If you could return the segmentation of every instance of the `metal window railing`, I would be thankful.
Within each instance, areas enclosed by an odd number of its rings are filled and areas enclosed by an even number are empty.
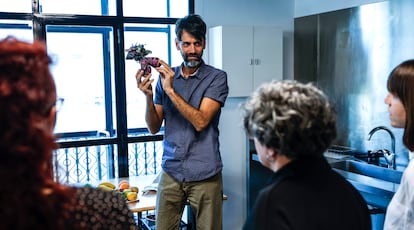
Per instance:
[[[154,142],[133,143],[129,145],[129,152],[128,156],[129,162],[129,175],[132,176],[146,175],[157,174],[161,169],[161,160],[163,148],[162,147],[162,141],[152,141]]]
[[[80,184],[80,185],[112,178],[117,176],[118,168],[116,144],[109,144],[107,145],[100,145],[60,148],[54,151],[53,157],[54,179],[60,183],[75,185]],[[161,170],[162,144],[162,139],[153,141],[130,143],[128,145],[129,176],[135,176],[157,174]]]

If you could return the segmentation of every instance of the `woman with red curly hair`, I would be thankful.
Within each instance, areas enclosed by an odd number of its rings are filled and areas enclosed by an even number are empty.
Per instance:
[[[56,117],[56,87],[49,69],[50,60],[44,44],[40,42],[28,43],[20,41],[12,37],[8,37],[0,41],[0,176],[3,185],[0,197],[0,211],[1,229],[130,229],[137,229],[135,222],[122,197],[113,193],[91,188],[75,188],[59,184],[53,180],[51,162],[53,150],[57,147],[53,133]]]

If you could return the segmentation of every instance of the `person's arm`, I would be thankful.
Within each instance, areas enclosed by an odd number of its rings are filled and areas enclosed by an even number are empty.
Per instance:
[[[198,109],[194,107],[185,101],[180,95],[176,93],[173,87],[173,81],[175,74],[174,70],[166,63],[162,60],[160,60],[162,67],[158,67],[156,68],[159,73],[162,80],[162,84],[164,91],[168,96],[172,102],[175,106],[180,112],[194,127],[197,131],[201,131],[207,127],[210,122],[219,110],[221,106],[221,103],[210,98],[206,97],[203,98],[200,105],[200,108]]]
[[[194,127],[197,131],[201,131],[208,126],[208,125],[213,118],[221,107],[220,103],[210,98],[204,97],[201,102],[200,108],[198,110],[189,104],[179,95],[172,88],[172,90],[165,91],[173,103],[180,112]]]
[[[147,97],[147,104],[146,109],[145,118],[149,131],[153,134],[157,133],[160,129],[163,121],[163,109],[162,105],[158,105],[154,104],[153,99],[152,97]]]
[[[137,74],[136,72],[136,77],[138,88],[145,94],[146,98],[146,107],[145,118],[149,131],[153,134],[157,133],[160,129],[164,118],[163,117],[163,107],[160,105],[155,105],[153,99],[153,95],[152,82],[155,80],[151,79],[151,74],[150,72],[147,76],[143,77],[144,71],[142,70],[138,70]]]

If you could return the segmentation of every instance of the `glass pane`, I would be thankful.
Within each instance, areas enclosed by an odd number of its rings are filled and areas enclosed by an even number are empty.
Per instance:
[[[176,37],[175,30],[175,25],[172,25],[171,28],[170,38],[171,40],[171,66],[176,66],[181,65],[183,59],[182,58],[180,51],[177,50],[175,42]]]
[[[56,133],[91,131],[105,131],[106,125],[104,79],[104,69],[107,69],[106,73],[113,76],[111,69],[113,58],[104,56],[112,53],[108,44],[112,44],[112,28],[96,27],[81,27],[47,26],[47,42],[48,50],[53,59],[52,72],[56,81],[58,96],[65,99],[64,103],[58,114],[55,130]],[[105,79],[112,79],[108,75]],[[110,97],[110,104],[114,103]]]
[[[180,18],[185,16],[189,14],[189,0],[170,0],[170,17],[175,18]]]
[[[88,1],[80,0],[40,0],[40,4],[41,12],[46,13],[74,14],[89,15],[116,15],[116,8],[115,6],[116,0],[111,0],[107,1],[103,0],[86,0]]]
[[[13,36],[24,41],[31,42],[33,41],[32,23],[31,21],[15,20],[0,20],[0,39],[2,39],[8,36]]]
[[[146,57],[157,57],[169,63],[170,62],[174,64],[181,63],[181,58],[180,54],[176,49],[174,39],[171,39],[173,32],[174,27],[163,25],[159,25],[155,28],[153,24],[151,29],[146,25],[128,24],[125,28],[125,48],[128,49],[132,45],[143,44],[145,48],[153,52]],[[145,117],[145,112],[146,106],[144,94],[137,88],[137,83],[135,77],[136,72],[140,68],[140,64],[133,60],[125,60],[126,82],[127,106],[127,115],[128,129],[142,128],[146,128]],[[155,91],[155,86],[158,79],[158,72],[152,68],[152,71],[154,82],[152,86]],[[152,29],[154,31],[147,31]]]
[[[123,10],[124,16],[137,17],[167,17],[167,0],[150,0],[152,1],[144,0],[124,0],[123,3]]]
[[[28,13],[32,12],[31,6],[32,6],[31,2],[33,1],[29,0],[15,0],[11,1],[7,0],[3,0],[1,1],[0,2],[0,11],[3,12],[13,12]]]

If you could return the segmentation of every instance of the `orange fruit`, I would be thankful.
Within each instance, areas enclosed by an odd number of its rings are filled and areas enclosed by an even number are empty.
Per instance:
[[[130,186],[128,182],[124,182],[119,184],[119,189],[128,189]]]
[[[127,180],[121,180],[120,182],[119,180],[118,186],[122,183],[126,183],[124,182],[129,183],[129,181]]]

